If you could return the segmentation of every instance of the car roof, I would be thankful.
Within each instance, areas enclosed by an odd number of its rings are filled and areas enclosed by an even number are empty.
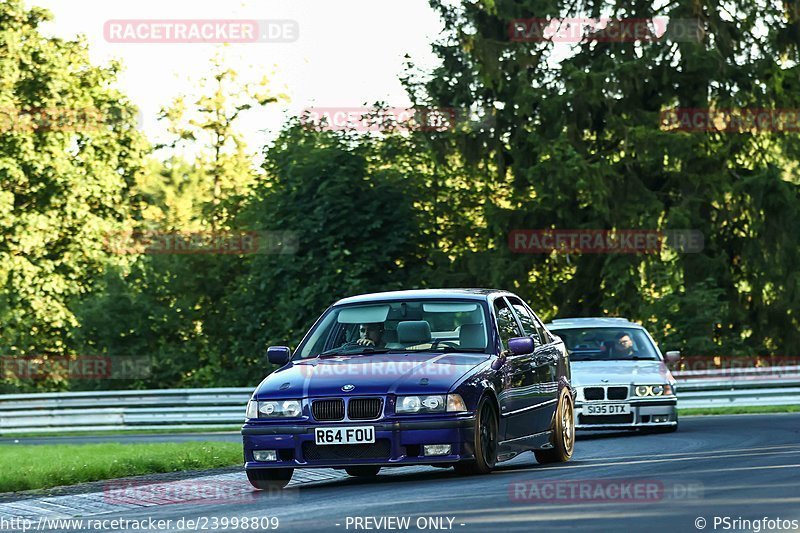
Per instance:
[[[377,301],[416,299],[440,299],[444,298],[480,300],[487,300],[491,295],[500,294],[511,295],[508,291],[493,289],[471,288],[455,288],[453,289],[422,289],[381,292],[357,295],[341,299],[333,305],[339,305]]]
[[[641,325],[630,321],[626,318],[618,317],[578,317],[574,318],[556,319],[545,325],[552,330],[578,328],[622,327],[635,328],[642,328]]]

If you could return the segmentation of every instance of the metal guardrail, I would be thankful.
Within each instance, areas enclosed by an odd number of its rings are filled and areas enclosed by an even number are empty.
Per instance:
[[[243,422],[245,407],[253,388],[209,388],[205,389],[187,389],[52,393],[0,395],[0,435],[94,431],[177,429],[220,429],[238,425]],[[679,380],[676,387],[680,408],[703,408],[733,406],[800,405],[800,366],[735,369],[722,369],[679,371],[672,373]]]
[[[109,431],[127,429],[215,429],[226,428],[240,424],[244,421],[244,410],[253,388],[209,388],[205,389],[185,389],[52,393],[0,395],[0,435],[11,435],[23,433],[47,433],[93,431]]]
[[[674,371],[673,375],[678,381],[676,389],[679,399],[679,408],[702,408],[752,406],[779,406],[800,404],[800,366],[775,366],[773,367],[734,367],[730,368]]]

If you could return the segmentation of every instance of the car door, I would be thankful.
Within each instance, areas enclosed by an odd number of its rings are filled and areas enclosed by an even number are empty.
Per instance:
[[[531,375],[528,379],[532,384],[530,392],[531,397],[529,403],[532,407],[530,416],[525,417],[531,433],[547,431],[550,427],[558,396],[558,367],[559,353],[552,340],[541,327],[534,313],[518,298],[511,296],[507,299],[519,322],[524,334],[533,338],[535,349],[531,355],[528,370]]]
[[[504,440],[515,439],[535,433],[537,414],[535,409],[539,402],[537,376],[532,371],[534,354],[513,355],[508,353],[503,368],[503,377],[504,387],[498,396],[500,403],[501,415],[505,420],[505,426],[506,430]],[[503,351],[508,349],[508,339],[516,337],[523,337],[523,332],[521,326],[508,301],[503,297],[496,298],[493,306]]]

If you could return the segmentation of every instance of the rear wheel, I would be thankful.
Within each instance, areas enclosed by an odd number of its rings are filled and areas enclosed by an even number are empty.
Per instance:
[[[564,387],[561,392],[552,427],[553,435],[553,447],[545,450],[535,450],[534,453],[537,460],[541,464],[561,462],[569,461],[574,451],[575,431],[574,406],[571,393],[568,388]]]
[[[255,469],[246,471],[248,479],[252,486],[260,490],[281,489],[285,487],[291,479],[294,468],[280,468],[278,469]]]
[[[498,418],[495,408],[488,398],[484,396],[479,403],[476,416],[473,445],[476,459],[468,461],[456,463],[454,467],[457,473],[464,475],[487,474],[491,472],[496,464],[497,449]]]
[[[348,475],[356,477],[373,477],[377,475],[382,468],[379,466],[375,466],[368,465],[364,466],[356,466],[344,468]]]

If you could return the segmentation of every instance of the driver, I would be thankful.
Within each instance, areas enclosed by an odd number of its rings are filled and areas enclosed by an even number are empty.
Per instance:
[[[383,331],[383,323],[367,323],[359,325],[359,332],[360,338],[355,341],[357,345],[379,347]]]
[[[615,337],[615,342],[612,349],[612,355],[617,356],[632,356],[634,353],[633,343],[630,335],[624,332],[620,332]]]

